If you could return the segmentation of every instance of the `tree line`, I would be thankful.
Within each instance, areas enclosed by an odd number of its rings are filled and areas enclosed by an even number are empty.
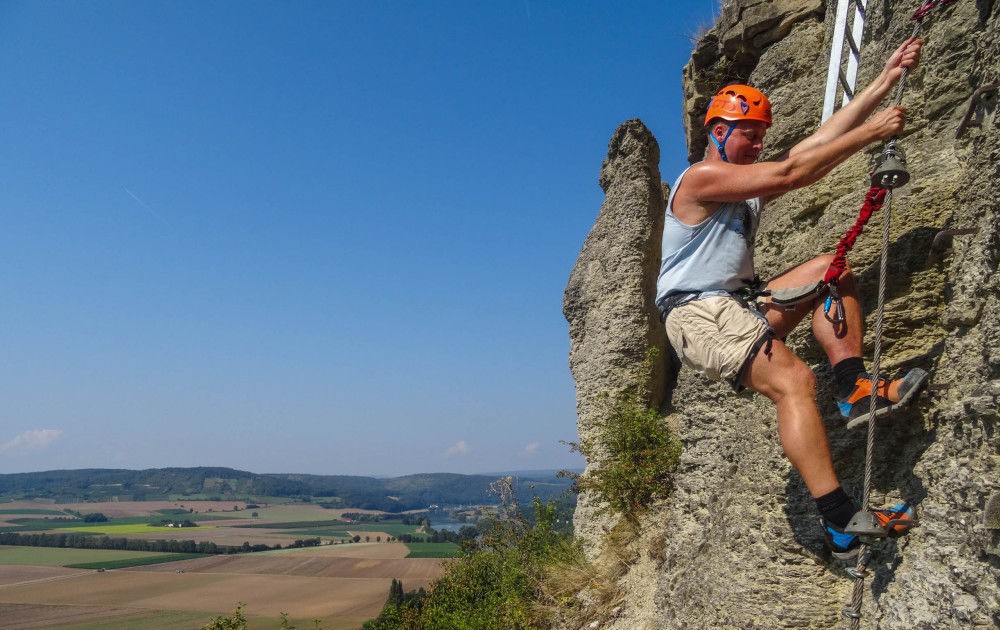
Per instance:
[[[421,543],[425,542],[436,543],[443,543],[448,542],[460,544],[464,541],[468,541],[475,540],[481,533],[479,527],[469,525],[461,527],[458,532],[447,530],[431,530],[428,535],[401,534],[397,538],[400,542],[407,543]]]
[[[282,549],[281,545],[252,544],[245,542],[241,545],[220,545],[210,541],[129,539],[121,537],[98,536],[74,533],[29,533],[1,532],[0,537],[0,545],[112,550],[143,551],[181,553],[198,553],[211,555],[245,553]],[[317,546],[322,543],[319,537],[297,540],[287,546],[291,548]]]
[[[487,492],[493,476],[444,473],[423,474],[384,479],[370,477],[333,475],[258,474],[226,468],[197,467],[188,468],[149,469],[140,471],[105,469],[69,470],[26,473],[0,474],[0,496],[11,498],[46,498],[69,501],[100,501],[114,498],[137,500],[165,499],[178,496],[207,496],[222,500],[244,500],[252,503],[255,496],[274,496],[308,501],[315,498],[321,505],[377,510],[394,513],[423,509],[431,505],[466,505],[496,503],[495,498]],[[563,493],[572,483],[553,474],[540,474],[529,478],[521,478],[518,500],[530,501],[533,495],[548,499]]]

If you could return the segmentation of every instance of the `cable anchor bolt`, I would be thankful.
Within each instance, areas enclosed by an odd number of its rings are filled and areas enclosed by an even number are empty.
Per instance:
[[[842,609],[842,615],[847,618],[854,619],[861,619],[862,617],[861,613],[855,611],[850,607]]]
[[[845,572],[851,577],[857,580],[864,580],[867,576],[867,570],[864,568],[860,569],[853,567],[845,568]]]

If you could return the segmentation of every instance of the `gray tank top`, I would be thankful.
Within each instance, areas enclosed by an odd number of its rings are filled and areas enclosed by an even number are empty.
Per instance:
[[[709,217],[697,225],[691,226],[682,223],[673,214],[672,206],[674,195],[687,171],[686,168],[677,179],[668,198],[663,232],[661,265],[657,285],[656,304],[669,296],[685,293],[692,294],[689,299],[713,295],[721,295],[738,289],[753,281],[754,275],[754,242],[762,203],[760,197],[741,202],[728,202],[723,204]]]

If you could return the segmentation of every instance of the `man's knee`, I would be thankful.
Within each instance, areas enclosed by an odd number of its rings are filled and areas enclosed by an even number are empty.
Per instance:
[[[834,260],[835,256],[832,254],[824,254],[813,259],[807,263],[811,265],[811,270],[821,278],[826,272]]]
[[[835,259],[835,254],[825,254],[820,256],[811,261],[815,263],[817,270],[818,268],[823,276]],[[842,278],[851,274],[851,267],[846,259],[842,261],[842,270],[840,276]]]
[[[774,340],[771,352],[761,351],[754,360],[744,382],[747,386],[764,395],[776,403],[790,396],[815,397],[816,379],[812,369],[793,353],[780,340]]]
[[[797,359],[789,364],[782,372],[779,378],[775,379],[774,386],[774,395],[772,399],[776,402],[787,397],[805,397],[815,399],[816,379],[814,372],[802,360]]]
[[[818,266],[824,267],[828,267],[833,261],[836,255],[832,254],[824,254],[816,257],[812,262]]]

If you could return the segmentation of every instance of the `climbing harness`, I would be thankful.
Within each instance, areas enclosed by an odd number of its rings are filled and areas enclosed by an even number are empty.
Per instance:
[[[872,383],[880,382],[884,308],[887,275],[892,193],[894,188],[909,182],[905,155],[897,144],[897,137],[889,140],[871,176],[871,185],[857,222],[839,243],[836,257],[824,277],[831,287],[835,286],[837,277],[843,271],[845,257],[873,211],[885,206],[879,274],[879,284],[875,322],[873,359],[871,373]],[[851,604],[843,610],[843,615],[851,620],[851,630],[859,630],[864,584],[871,555],[869,546],[877,540],[885,538],[899,526],[912,527],[919,523],[914,519],[891,519],[884,523],[879,521],[872,510],[868,509],[871,494],[878,387],[872,387],[869,409],[862,510],[855,514],[843,531],[856,535],[861,543],[856,566],[847,573],[855,579]],[[923,20],[936,6],[948,4],[955,0],[928,0],[910,18],[916,22],[911,38],[920,35]],[[896,91],[893,105],[900,105],[908,68],[903,68]]]

